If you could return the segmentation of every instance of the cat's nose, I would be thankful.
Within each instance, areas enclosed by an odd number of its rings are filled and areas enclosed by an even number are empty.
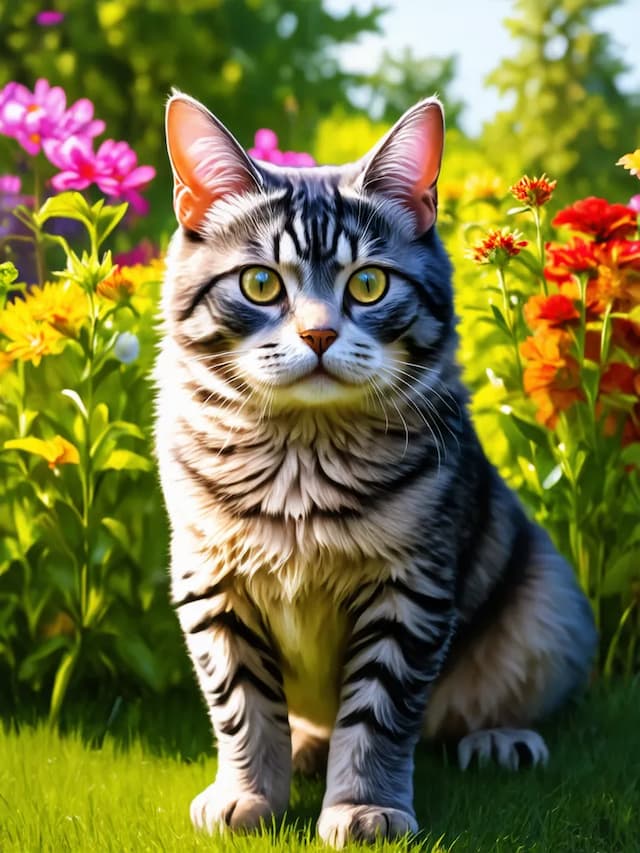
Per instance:
[[[336,331],[332,329],[311,329],[299,333],[302,340],[319,356],[320,356],[334,343],[338,336]]]

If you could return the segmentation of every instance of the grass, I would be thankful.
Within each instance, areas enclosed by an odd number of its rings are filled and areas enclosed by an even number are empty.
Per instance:
[[[9,723],[0,728],[0,851],[27,853],[173,851],[327,851],[316,839],[314,826],[322,798],[321,782],[295,779],[288,816],[258,835],[213,839],[194,833],[187,818],[190,799],[213,779],[216,761],[210,746],[205,713],[195,704],[179,700],[126,707],[105,733],[105,711],[88,704],[81,710],[82,717],[61,734],[50,730],[43,722]],[[513,774],[491,767],[461,773],[443,751],[418,748],[415,784],[415,805],[423,832],[417,840],[377,845],[379,850],[438,853],[639,853],[638,817],[640,813],[640,682],[598,691],[542,728],[553,755],[549,767]]]

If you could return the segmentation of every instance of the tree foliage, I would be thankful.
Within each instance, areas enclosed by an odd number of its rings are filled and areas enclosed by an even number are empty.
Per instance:
[[[616,55],[615,44],[610,35],[595,30],[593,18],[599,10],[616,4],[617,0],[515,0],[515,15],[505,23],[519,49],[515,56],[503,60],[488,78],[488,82],[511,99],[512,107],[501,112],[485,127],[483,138],[489,158],[515,179],[522,172],[539,174],[545,171],[561,180],[560,199],[598,194],[625,202],[629,194],[628,180],[614,165],[620,154],[635,147],[639,141],[640,97],[623,95],[619,87],[619,77],[627,69]]]

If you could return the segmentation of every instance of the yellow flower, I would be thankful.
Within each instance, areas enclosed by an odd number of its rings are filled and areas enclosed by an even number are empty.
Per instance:
[[[636,175],[640,180],[640,147],[633,152],[624,155],[617,161],[616,165],[620,165],[629,170],[632,175]]]
[[[466,181],[464,189],[466,196],[473,200],[477,200],[499,198],[504,195],[505,190],[503,181],[500,176],[489,173],[471,175]]]
[[[77,448],[61,436],[57,435],[50,439],[44,440],[33,437],[9,440],[4,443],[4,448],[22,450],[42,457],[48,462],[49,468],[54,469],[57,465],[66,464],[78,464],[80,460]]]
[[[142,264],[121,268],[121,273],[133,286],[132,304],[141,315],[152,309],[157,303],[159,294],[165,271],[165,262],[163,258],[155,258],[146,264]]]
[[[38,321],[48,323],[63,335],[70,337],[76,337],[79,329],[88,316],[88,301],[85,292],[76,283],[69,281],[52,283],[45,283],[42,287],[34,286],[27,295],[26,304],[33,318]]]
[[[0,374],[9,368],[13,362],[13,360],[10,355],[6,352],[0,350]]]
[[[47,323],[38,321],[33,317],[27,300],[18,300],[6,306],[0,314],[0,332],[9,339],[4,352],[11,358],[26,361],[31,361],[37,367],[43,356],[60,352],[64,340],[60,332]]]

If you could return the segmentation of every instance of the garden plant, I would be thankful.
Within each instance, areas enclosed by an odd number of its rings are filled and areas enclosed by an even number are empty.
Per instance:
[[[72,100],[58,84],[34,76],[31,87],[15,80],[0,88],[0,221],[0,706],[10,721],[0,746],[13,756],[0,782],[17,778],[29,752],[50,752],[73,775],[82,762],[85,745],[104,748],[113,767],[126,760],[118,745],[127,744],[139,762],[151,761],[158,797],[179,797],[185,756],[196,761],[197,777],[188,783],[195,792],[205,775],[206,721],[194,699],[193,682],[167,590],[167,522],[160,495],[151,438],[158,307],[168,229],[146,229],[156,213],[147,201],[159,163],[143,166],[129,141],[95,140],[110,129],[90,99]],[[585,793],[569,837],[552,822],[553,802],[520,846],[487,815],[463,821],[487,783],[473,777],[469,791],[447,806],[439,795],[427,754],[418,756],[418,776],[443,811],[428,839],[387,848],[431,851],[626,850],[631,813],[624,805],[625,796],[638,804],[637,779],[604,771],[617,802],[601,794],[587,743],[599,720],[624,721],[611,749],[622,757],[624,737],[630,737],[640,658],[640,155],[636,139],[619,138],[609,165],[611,182],[628,187],[627,195],[573,197],[566,175],[498,174],[487,158],[475,159],[454,128],[451,165],[443,170],[439,230],[454,261],[461,364],[471,392],[470,409],[488,456],[571,563],[593,608],[600,635],[591,709],[583,705],[566,713],[575,740],[561,754],[570,762],[572,745],[585,751],[575,766]],[[365,151],[383,123],[345,114],[344,105],[315,123],[312,153],[281,151],[275,131],[256,126],[252,157],[301,166],[351,156],[354,137]],[[44,836],[3,818],[0,804],[0,849],[88,849],[89,812],[59,831],[53,810]],[[291,806],[296,822],[266,829],[261,841],[228,842],[228,849],[294,849],[314,846],[305,827],[310,813],[305,801],[320,796],[312,783],[298,783]],[[574,803],[559,773],[545,778],[536,770],[513,812],[514,821],[524,820],[532,800]],[[149,847],[135,834],[115,843],[110,824],[96,820],[91,849],[163,849],[161,837],[148,828]],[[149,723],[145,707],[162,702],[178,716],[182,697],[187,695],[189,736],[173,732],[171,714]],[[166,849],[212,849],[180,817]],[[488,777],[508,813],[509,789],[497,774]],[[96,784],[113,793],[118,785],[95,766]],[[64,755],[57,730],[78,729]],[[160,740],[137,740],[143,719]],[[294,145],[301,131],[277,127],[277,133]],[[454,776],[445,754],[436,756],[448,779]],[[91,696],[91,723],[80,711]],[[416,805],[429,826],[430,805]],[[154,819],[171,831],[159,807]],[[302,107],[309,128],[313,109]],[[526,846],[534,837],[547,847]],[[40,729],[21,725],[36,718]]]

